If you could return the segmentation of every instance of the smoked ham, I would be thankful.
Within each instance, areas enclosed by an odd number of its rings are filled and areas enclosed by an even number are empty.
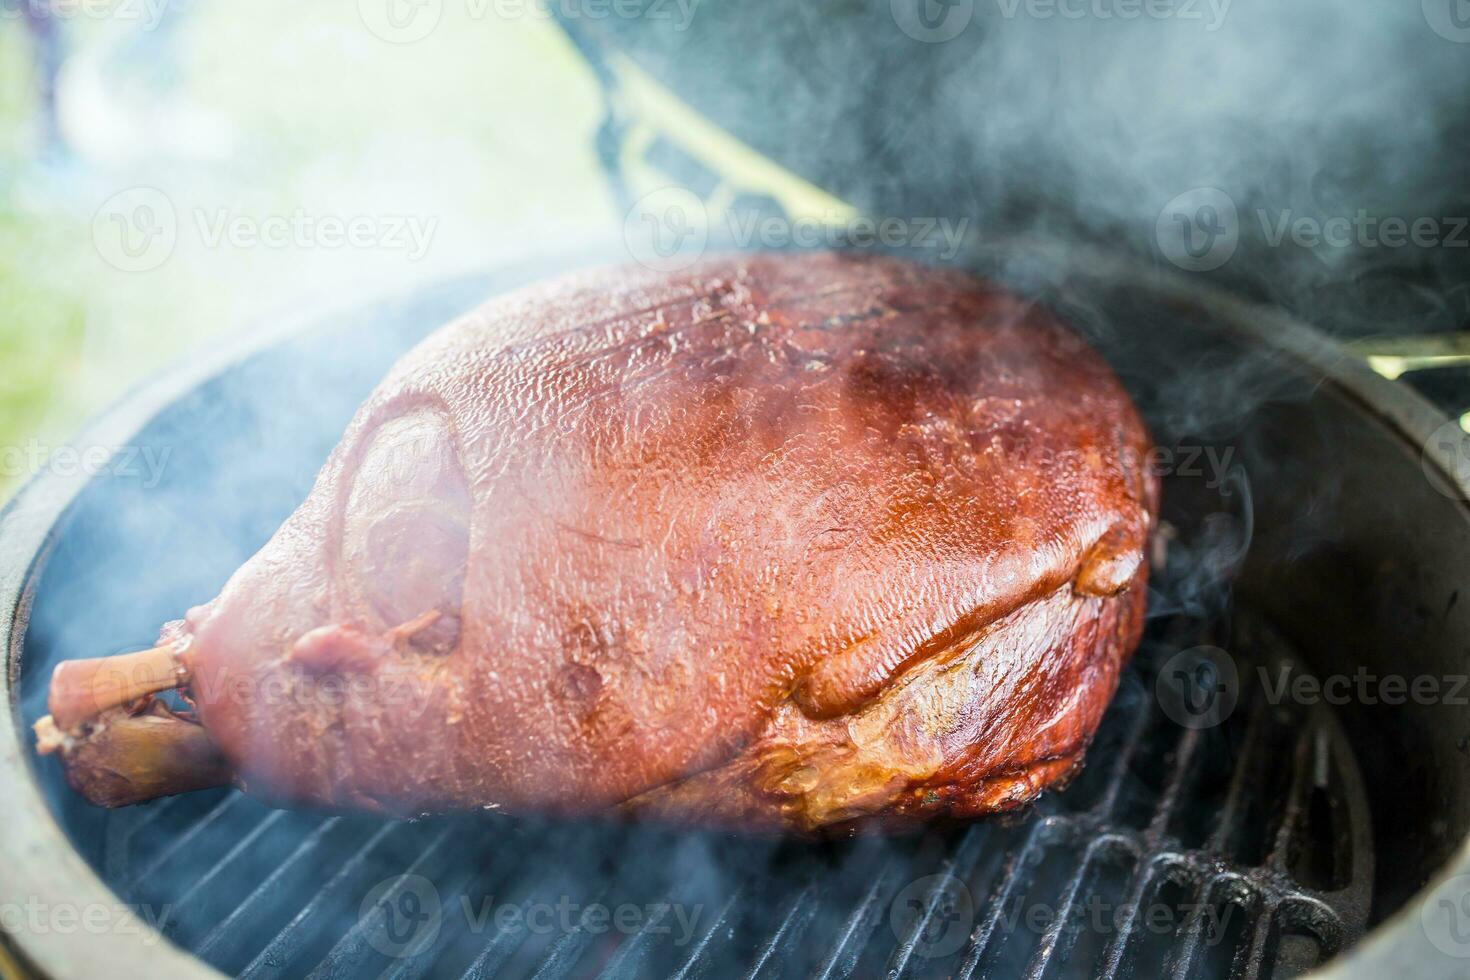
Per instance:
[[[41,750],[59,752],[74,788],[108,806],[228,780],[275,803],[411,814],[477,808],[581,814],[619,810],[682,823],[802,831],[969,816],[1021,806],[1077,767],[1142,629],[1157,480],[1147,471],[1148,431],[1104,360],[1042,307],[968,276],[887,258],[821,253],[711,258],[676,276],[626,268],[580,275],[495,299],[438,332],[402,359],[361,408],[303,504],[212,601],[166,627],[155,651],[60,665],[38,733]],[[167,706],[154,695],[172,688],[185,699]]]

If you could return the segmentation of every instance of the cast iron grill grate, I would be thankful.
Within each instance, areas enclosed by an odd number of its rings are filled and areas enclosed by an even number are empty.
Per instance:
[[[1242,615],[1228,640],[1239,667],[1239,703],[1219,725],[1190,729],[1175,722],[1155,695],[1155,673],[1174,652],[1198,640],[1174,623],[1155,623],[1075,783],[1023,815],[894,839],[871,837],[817,844],[607,824],[539,822],[494,815],[402,822],[271,810],[234,791],[197,794],[109,813],[94,864],[122,899],[159,921],[167,938],[226,973],[249,977],[599,976],[1024,977],[1282,977],[1299,975],[1352,943],[1364,930],[1374,872],[1366,795],[1347,741],[1329,709],[1290,704],[1254,682],[1258,665],[1295,670],[1292,654],[1267,627]]]

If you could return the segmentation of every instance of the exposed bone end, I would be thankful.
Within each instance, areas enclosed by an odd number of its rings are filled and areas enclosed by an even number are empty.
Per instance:
[[[38,754],[43,756],[52,754],[58,751],[62,751],[71,746],[75,740],[56,725],[51,715],[46,715],[40,719],[32,726],[36,739],[36,749]]]
[[[114,708],[91,720],[83,731],[75,733],[63,729],[48,715],[34,725],[40,754],[60,753],[69,786],[96,806],[121,807],[154,798],[231,784],[235,775],[202,726],[169,710],[162,702],[152,699],[140,714]]]
[[[179,645],[171,643],[140,652],[103,658],[65,661],[57,665],[53,673],[48,698],[48,705],[54,725],[63,732],[72,732],[88,721],[114,708],[135,702],[152,694],[177,687],[187,682],[189,674],[179,659]]]

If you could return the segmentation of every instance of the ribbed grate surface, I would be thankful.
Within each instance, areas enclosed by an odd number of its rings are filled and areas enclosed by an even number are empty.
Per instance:
[[[1223,724],[1199,729],[1181,727],[1161,709],[1152,673],[1186,642],[1170,624],[1155,624],[1075,784],[1022,815],[910,836],[818,844],[619,826],[538,822],[493,815],[402,823],[271,810],[237,793],[196,794],[109,814],[99,869],[123,898],[162,918],[165,935],[227,973],[250,977],[665,977],[788,976],[833,977],[1278,977],[1299,975],[1357,939],[1364,926],[1372,876],[1371,840],[1361,778],[1335,721],[1325,709],[1273,704],[1251,683]],[[1241,622],[1229,643],[1262,663],[1290,666],[1291,655],[1263,625]]]

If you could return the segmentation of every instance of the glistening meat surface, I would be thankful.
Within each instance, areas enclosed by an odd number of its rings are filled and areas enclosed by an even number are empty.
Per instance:
[[[163,633],[205,735],[244,788],[282,802],[414,812],[477,807],[584,813],[618,806],[681,821],[808,830],[863,820],[975,814],[1022,805],[1078,763],[1141,630],[1156,483],[1144,470],[1149,437],[1128,397],[1099,356],[1042,308],[968,277],[879,257],[775,254],[711,259],[676,277],[619,269],[573,277],[497,299],[439,332],[403,359],[362,407],[301,507],[217,597]],[[94,721],[62,726],[72,783],[86,792],[107,736]],[[138,706],[104,713],[116,733]],[[127,802],[130,793],[89,793],[105,802]]]

